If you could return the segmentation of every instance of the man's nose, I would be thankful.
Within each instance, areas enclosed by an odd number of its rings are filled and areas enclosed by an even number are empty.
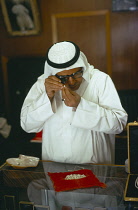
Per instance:
[[[69,77],[68,79],[68,83],[71,85],[74,85],[75,83],[75,79],[73,77]]]

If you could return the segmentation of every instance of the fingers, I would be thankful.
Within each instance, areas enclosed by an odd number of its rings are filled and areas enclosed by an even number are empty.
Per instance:
[[[49,77],[45,79],[45,83],[44,86],[45,84],[45,89],[47,94],[49,98],[53,98],[53,97],[55,93],[56,92],[62,89],[63,87],[63,85],[57,77],[53,76],[49,76]]]
[[[76,107],[76,109],[79,103],[80,103],[81,97],[76,93],[72,91],[66,87],[63,87],[62,90],[62,99],[66,105],[72,107]]]
[[[64,87],[63,86],[62,93],[62,98],[66,100],[66,101],[71,99],[71,94],[68,88]]]
[[[49,76],[47,79],[46,77],[45,84],[53,86],[57,87],[55,86],[62,87],[63,87],[63,85],[59,79],[57,77],[53,76]]]
[[[61,90],[63,86],[63,85],[58,78],[54,76],[49,76],[51,77],[46,78],[45,82],[45,86],[47,91],[51,91],[49,90],[54,91]]]

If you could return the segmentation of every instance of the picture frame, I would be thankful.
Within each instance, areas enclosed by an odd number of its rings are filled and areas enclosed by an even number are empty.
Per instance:
[[[112,11],[114,12],[129,11],[133,11],[138,10],[138,0],[112,0]]]
[[[5,24],[6,26],[7,32],[12,36],[21,36],[36,35],[40,33],[40,22],[38,9],[36,0],[1,0],[1,6]]]

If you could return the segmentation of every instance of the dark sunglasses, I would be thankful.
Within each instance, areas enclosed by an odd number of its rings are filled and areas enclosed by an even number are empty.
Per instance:
[[[71,78],[76,79],[82,77],[83,73],[83,70],[80,70],[72,74],[68,75],[56,75],[58,74],[54,75],[59,79],[60,79],[62,84],[65,84],[69,78],[69,77],[73,77]]]

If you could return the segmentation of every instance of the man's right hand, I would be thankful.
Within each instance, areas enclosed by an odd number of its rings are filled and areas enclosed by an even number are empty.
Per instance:
[[[45,79],[45,86],[46,92],[50,100],[51,102],[53,98],[55,94],[55,93],[63,88],[63,85],[59,79],[55,76],[49,76],[49,77]]]

